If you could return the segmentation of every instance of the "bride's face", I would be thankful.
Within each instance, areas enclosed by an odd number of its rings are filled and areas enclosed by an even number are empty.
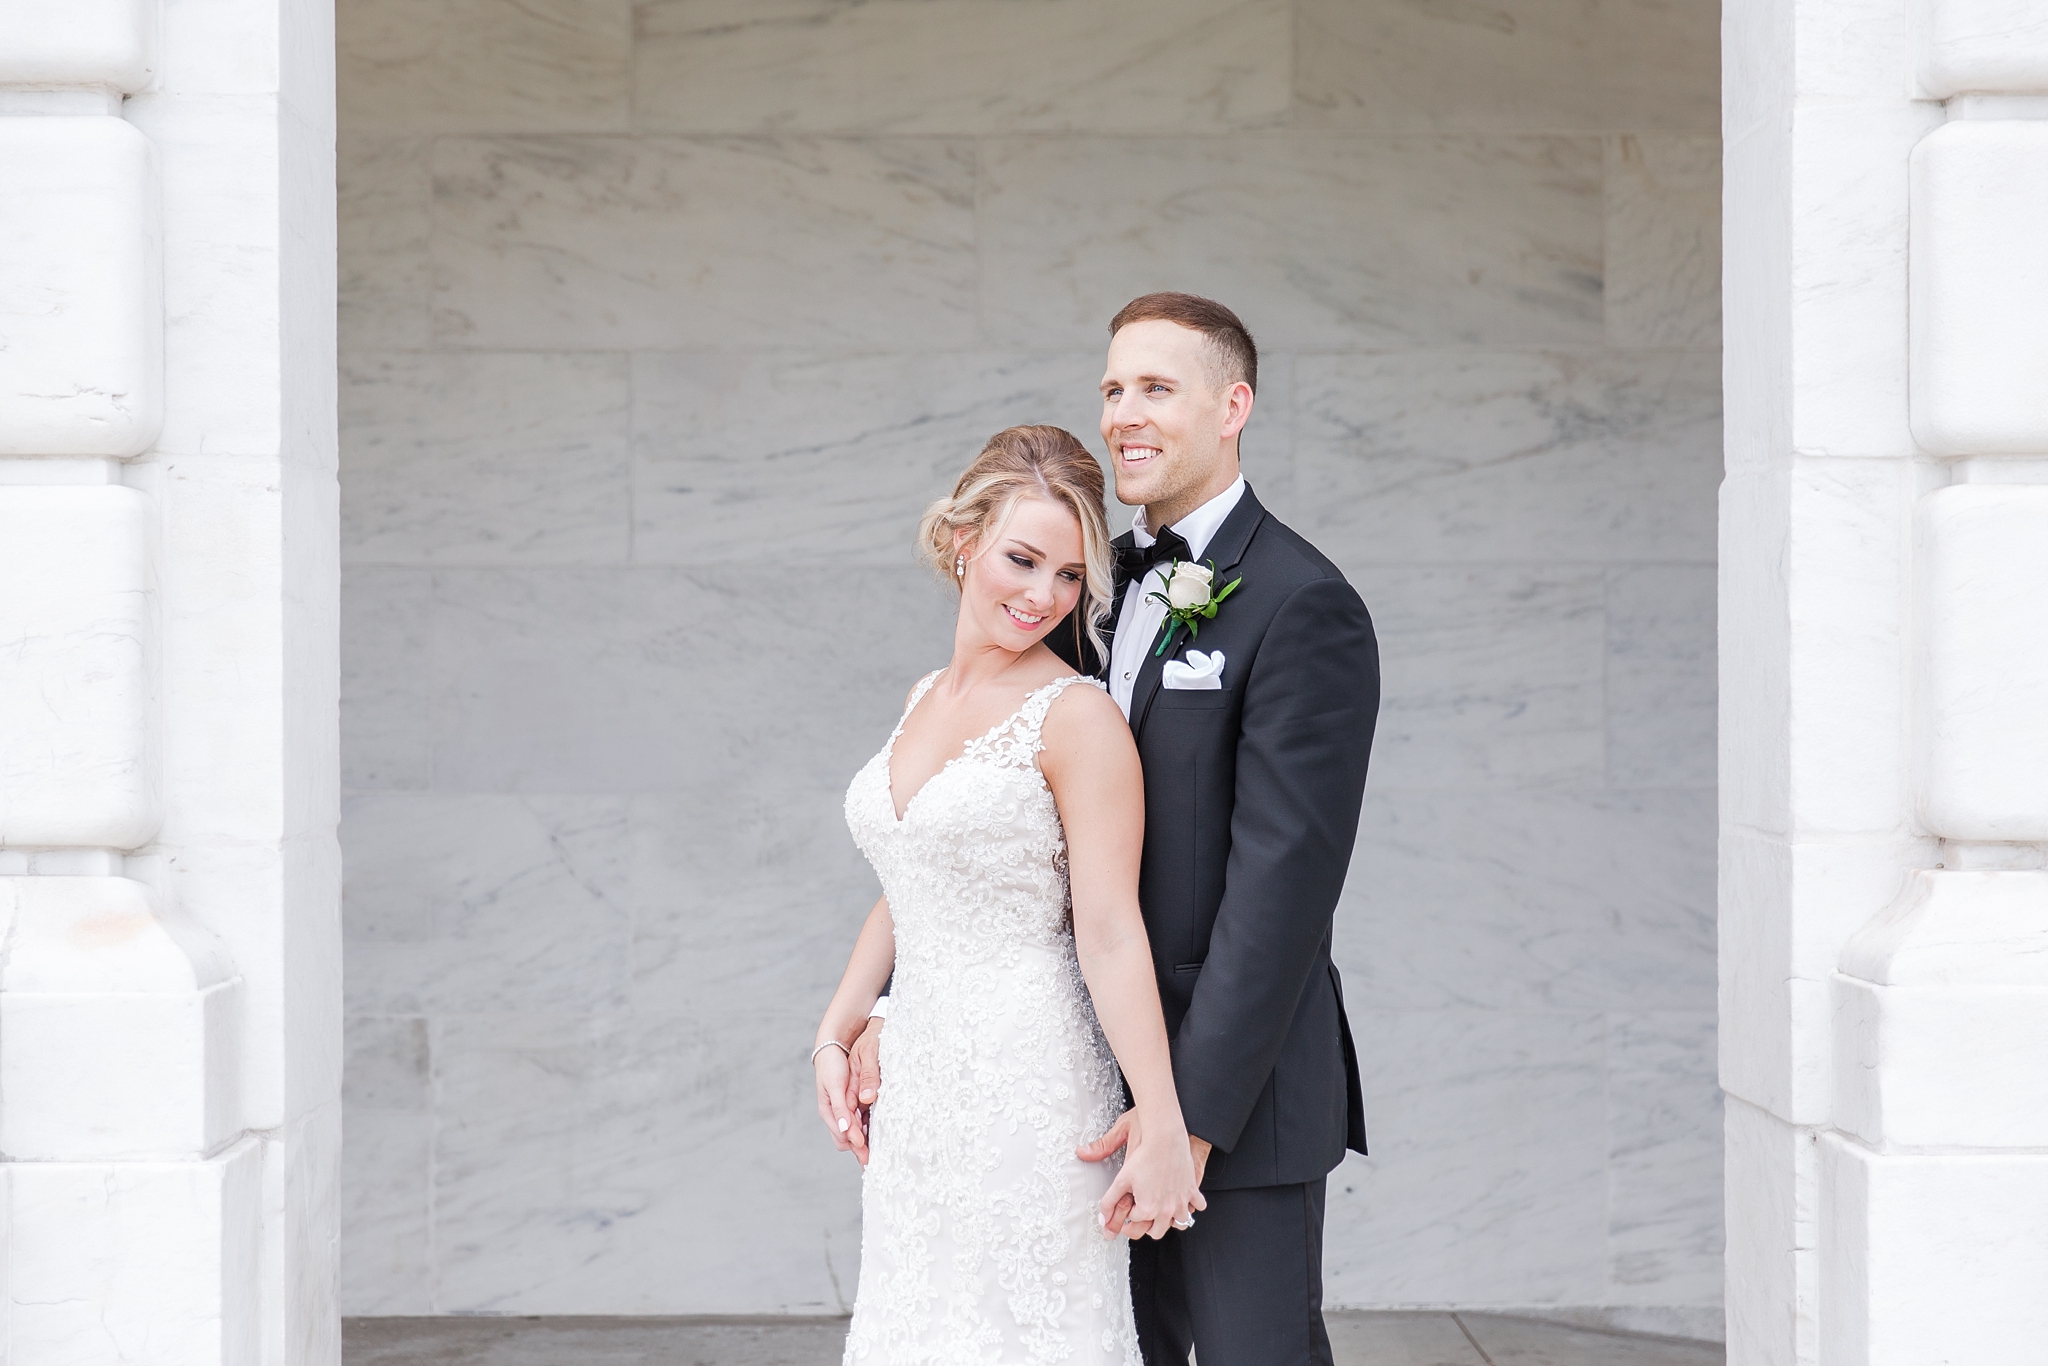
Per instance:
[[[1080,523],[1066,506],[1037,497],[1021,498],[990,544],[979,547],[967,544],[964,534],[958,545],[968,557],[961,588],[961,610],[990,641],[1007,650],[1021,652],[1041,640],[1076,607],[1085,585],[1085,554]]]

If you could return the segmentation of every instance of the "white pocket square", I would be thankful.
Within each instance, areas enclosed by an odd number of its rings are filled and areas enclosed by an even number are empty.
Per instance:
[[[1222,652],[1204,652],[1190,649],[1186,654],[1186,661],[1172,660],[1163,665],[1162,686],[1170,690],[1221,690],[1225,658]]]

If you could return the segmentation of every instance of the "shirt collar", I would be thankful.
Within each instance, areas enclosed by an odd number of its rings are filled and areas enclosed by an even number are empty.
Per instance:
[[[1188,545],[1190,557],[1199,560],[1208,544],[1241,499],[1246,489],[1245,480],[1241,474],[1228,488],[1183,517],[1172,527]],[[1151,546],[1156,538],[1146,526],[1144,506],[1139,506],[1133,517],[1132,530],[1135,544],[1141,548]]]

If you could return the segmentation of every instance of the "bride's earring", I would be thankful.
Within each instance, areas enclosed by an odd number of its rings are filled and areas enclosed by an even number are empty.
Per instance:
[[[956,577],[960,577],[964,578],[964,572],[965,558],[963,553],[956,560]]]

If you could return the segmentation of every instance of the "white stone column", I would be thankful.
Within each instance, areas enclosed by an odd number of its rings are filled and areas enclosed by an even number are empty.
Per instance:
[[[1986,1366],[2038,1357],[2048,1324],[2048,871],[2048,415],[2048,70],[2048,17],[2028,0],[1731,0],[1724,13],[1728,462],[1722,509],[1722,1081],[1728,1096],[1728,1345],[1733,1365]]]
[[[338,859],[335,847],[335,536],[331,28],[327,8],[298,0],[0,0],[0,556],[0,1360],[11,1366],[125,1360],[171,1363],[337,1362],[334,1174],[338,1147]]]

